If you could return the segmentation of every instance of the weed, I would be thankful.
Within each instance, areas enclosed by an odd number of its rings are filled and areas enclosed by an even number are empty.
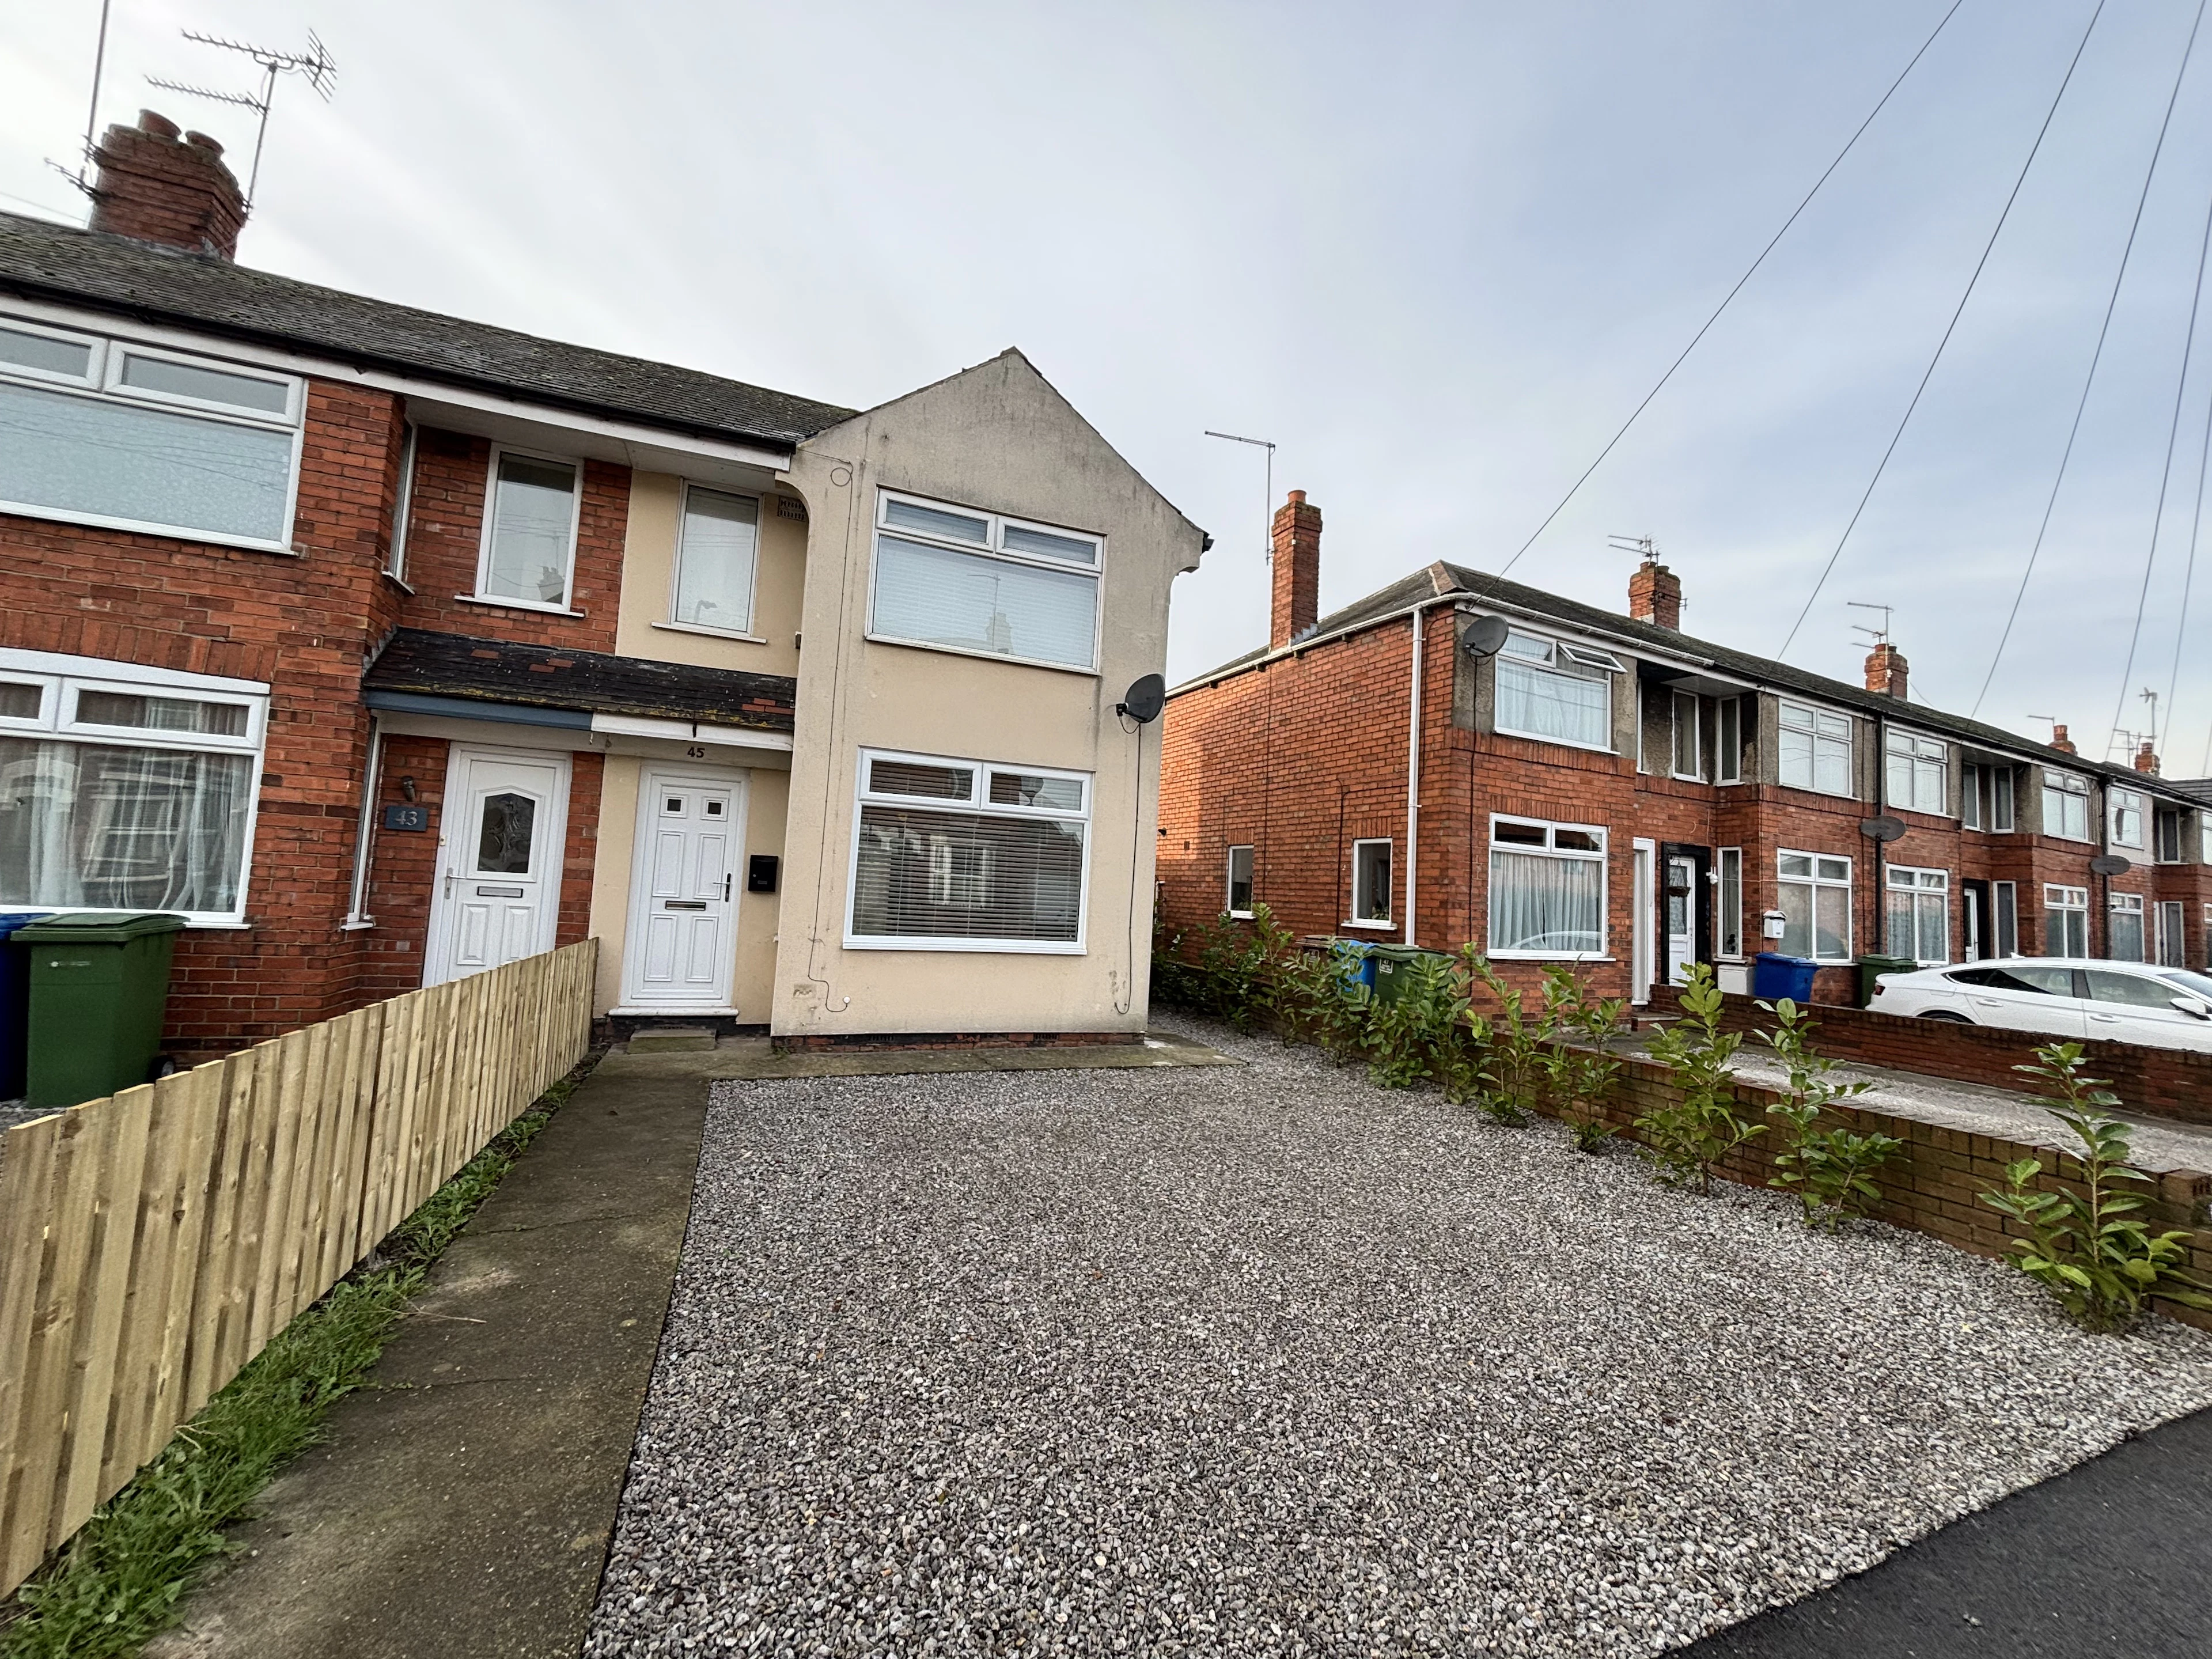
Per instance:
[[[1864,1215],[1881,1197],[1873,1174],[1902,1148],[1903,1141],[1882,1133],[1858,1133],[1847,1125],[1823,1127],[1820,1121],[1837,1103],[1865,1092],[1873,1085],[1863,1081],[1840,1083],[1830,1077],[1837,1062],[1814,1051],[1809,1040],[1817,1023],[1790,998],[1759,1005],[1776,1016],[1777,1029],[1759,1033],[1786,1069],[1786,1097],[1768,1107],[1768,1115],[1780,1121],[1787,1147],[1777,1154],[1771,1187],[1793,1193],[1800,1201],[1805,1224],[1833,1232],[1848,1218]]]
[[[2066,1158],[2078,1186],[2038,1191],[2041,1160],[2025,1158],[2007,1166],[2008,1190],[1979,1194],[1984,1202],[2027,1229],[2028,1237],[2014,1241],[2008,1260],[2046,1286],[2070,1318],[2090,1331],[2124,1334],[2139,1322],[2146,1301],[2154,1295],[2194,1309],[2212,1310],[2205,1284],[2185,1269],[2190,1233],[2177,1229],[2154,1235],[2136,1214],[2147,1201],[2136,1188],[2150,1179],[2126,1164],[2130,1144],[2125,1127],[2109,1114],[2119,1100],[2097,1079],[2082,1077],[2082,1047],[2070,1042],[2039,1048],[2037,1065],[2014,1068],[2037,1078],[2060,1097],[2050,1114],[2075,1134],[2082,1150]]]
[[[1656,1035],[1650,1046],[1650,1054],[1671,1069],[1676,1098],[1639,1116],[1634,1121],[1660,1178],[1669,1184],[1686,1184],[1693,1177],[1701,1193],[1709,1193],[1712,1169],[1735,1150],[1765,1131],[1766,1126],[1743,1115],[1735,1097],[1732,1060],[1742,1037],[1718,1030],[1723,1002],[1710,963],[1692,965],[1680,997],[1683,1017]]]

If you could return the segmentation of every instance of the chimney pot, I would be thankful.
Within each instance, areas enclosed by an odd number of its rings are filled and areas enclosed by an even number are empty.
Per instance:
[[[2054,722],[2051,745],[2054,749],[2069,754],[2079,753],[2076,746],[2069,738],[2069,729],[2066,724]]]
[[[1272,589],[1270,649],[1280,649],[1310,629],[1317,619],[1320,547],[1322,518],[1319,508],[1308,503],[1304,489],[1292,489],[1272,521]]]
[[[138,121],[138,129],[146,133],[163,138],[174,139],[179,136],[180,130],[178,125],[153,110],[148,109],[141,111]]]
[[[197,131],[187,131],[184,135],[185,143],[206,151],[215,157],[221,157],[224,152],[224,146],[212,137]]]
[[[1679,578],[1665,565],[1646,558],[1632,574],[1629,589],[1629,607],[1632,618],[1679,632],[1681,602],[1681,585]]]
[[[248,213],[242,190],[222,157],[222,147],[212,138],[194,131],[179,143],[178,125],[151,110],[142,112],[137,127],[118,125],[109,127],[93,155],[98,167],[89,228],[230,260]]]
[[[1876,645],[1865,661],[1865,686],[1869,692],[1893,696],[1901,701],[1906,700],[1909,667],[1907,661],[1893,645],[1885,641]]]

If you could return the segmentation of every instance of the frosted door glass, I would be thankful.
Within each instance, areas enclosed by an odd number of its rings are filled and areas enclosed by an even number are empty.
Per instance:
[[[884,534],[878,539],[872,630],[880,635],[965,650],[1024,658],[1088,669],[1093,667],[1097,588],[1097,579],[939,550]]]
[[[686,496],[678,581],[676,621],[744,633],[750,629],[757,527],[757,504],[750,499],[694,488]]]
[[[272,542],[289,539],[287,515],[293,440],[291,434],[12,384],[0,384],[0,501]]]
[[[505,455],[499,462],[490,551],[485,575],[484,595],[556,605],[565,602],[574,520],[574,470],[566,465]]]

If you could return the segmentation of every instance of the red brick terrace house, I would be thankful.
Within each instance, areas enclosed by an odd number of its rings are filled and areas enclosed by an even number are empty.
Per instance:
[[[1292,931],[1456,949],[1471,940],[1516,977],[1550,962],[1590,962],[1601,990],[1641,1002],[1694,961],[1719,963],[1724,988],[1742,988],[1744,964],[1762,948],[1817,958],[1816,1000],[1855,1001],[1854,957],[1879,951],[1930,963],[2021,954],[2090,954],[2201,967],[2212,959],[2212,790],[2163,781],[2148,747],[2131,769],[2085,760],[2058,730],[2052,746],[1908,701],[1906,660],[1887,643],[1869,657],[1863,686],[1838,682],[1681,633],[1679,579],[1649,560],[1632,575],[1626,617],[1441,562],[1324,617],[1316,616],[1322,514],[1295,490],[1275,516],[1270,642],[1172,690],[1164,719],[1160,870],[1162,916],[1176,930],[1264,903]],[[1903,826],[1886,845],[1867,833],[1884,816]],[[2124,874],[2092,871],[2106,854],[2126,860]]]
[[[235,264],[246,206],[216,145],[150,113],[104,136],[90,229],[0,216],[0,908],[181,912],[169,1042],[186,1054],[253,1042],[372,1000],[592,935],[601,939],[599,1011],[836,1039],[933,1032],[1133,1038],[1144,1021],[1141,892],[1150,883],[1158,754],[1113,713],[1124,685],[1164,665],[1169,586],[1205,543],[1015,351],[866,412],[319,288]]]

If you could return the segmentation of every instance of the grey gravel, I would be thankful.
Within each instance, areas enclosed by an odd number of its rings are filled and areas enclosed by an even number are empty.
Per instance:
[[[1917,1236],[1868,1225],[1838,1239],[1807,1234],[1778,1195],[1732,1188],[1709,1199],[1656,1189],[1632,1158],[1579,1156],[1554,1126],[1501,1129],[1428,1095],[1386,1093],[1310,1054],[1201,1028],[1248,1068],[840,1079],[717,1085],[683,1267],[586,1652],[592,1656],[713,1653],[1650,1653],[1815,1589],[1944,1522],[2212,1399],[2212,1338],[2164,1322],[2125,1343],[2073,1332],[2013,1273]]]

